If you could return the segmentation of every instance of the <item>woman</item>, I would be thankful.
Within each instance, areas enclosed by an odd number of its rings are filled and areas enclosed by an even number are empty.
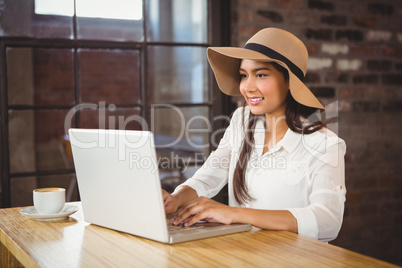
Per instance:
[[[208,48],[208,58],[220,88],[227,95],[243,95],[247,105],[236,110],[226,131],[218,147],[191,179],[179,186],[171,195],[163,191],[166,213],[171,213],[180,208],[172,223],[189,226],[200,220],[227,224],[236,223],[249,223],[258,228],[273,230],[285,230],[323,241],[336,239],[342,223],[345,199],[344,158],[346,147],[345,143],[319,121],[309,119],[316,110],[324,108],[302,81],[307,70],[308,54],[304,45],[297,37],[286,31],[274,28],[266,28],[254,35],[246,44],[244,48]],[[229,206],[211,200],[227,183],[229,187]]]

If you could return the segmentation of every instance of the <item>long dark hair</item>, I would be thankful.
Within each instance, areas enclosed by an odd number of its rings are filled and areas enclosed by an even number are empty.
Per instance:
[[[234,172],[233,181],[233,187],[235,199],[239,205],[252,200],[245,183],[245,176],[248,164],[254,145],[254,132],[256,124],[259,118],[264,118],[264,115],[256,115],[249,112],[248,122],[244,123],[244,137],[238,161]],[[317,120],[307,125],[302,122],[317,111],[319,109],[306,106],[299,103],[294,99],[289,91],[286,100],[285,121],[290,130],[297,133],[304,134],[311,134],[326,126],[322,121]],[[283,74],[285,81],[289,82],[289,75],[287,70],[283,67],[276,63],[272,62],[272,66]],[[243,108],[244,112],[246,103],[244,100]],[[243,112],[243,123],[245,116]]]

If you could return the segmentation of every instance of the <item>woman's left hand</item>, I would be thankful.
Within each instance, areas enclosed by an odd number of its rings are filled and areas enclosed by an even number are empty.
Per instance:
[[[203,220],[209,222],[217,222],[225,224],[229,224],[234,223],[234,208],[220,203],[211,199],[204,197],[200,197],[184,205],[178,212],[171,223],[177,225],[183,222],[185,226],[190,226],[194,224],[199,221]]]

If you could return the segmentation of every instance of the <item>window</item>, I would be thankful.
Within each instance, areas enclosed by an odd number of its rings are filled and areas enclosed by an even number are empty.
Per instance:
[[[0,6],[3,15],[0,19],[1,72],[0,159],[2,168],[1,177],[1,207],[28,205],[32,203],[32,190],[37,187],[58,186],[67,188],[67,199],[73,201],[79,198],[74,179],[74,170],[65,127],[98,128],[142,129],[148,128],[154,132],[158,155],[162,157],[188,157],[193,166],[181,167],[181,176],[189,177],[212,148],[211,134],[216,124],[211,124],[214,115],[225,113],[221,95],[214,85],[205,55],[206,46],[223,45],[228,39],[226,34],[222,33],[222,25],[229,25],[229,1],[193,0],[121,0],[117,1],[81,0],[6,0]],[[183,127],[187,127],[189,132],[183,133]],[[143,118],[144,122],[133,119]]]
[[[110,7],[110,1],[106,0],[79,0],[75,1],[65,0],[35,0],[35,14],[68,16],[72,17],[74,14],[74,3],[76,8],[76,15],[79,17],[86,17],[99,18],[114,19],[137,20],[142,19],[142,0],[113,0],[113,8]]]

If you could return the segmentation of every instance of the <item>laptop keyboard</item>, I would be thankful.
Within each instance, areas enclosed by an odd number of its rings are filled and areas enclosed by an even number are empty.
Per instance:
[[[183,232],[184,231],[193,230],[202,228],[205,226],[191,226],[187,227],[179,225],[177,226],[169,224],[168,225],[168,232],[171,233]]]
[[[186,231],[191,230],[199,229],[205,227],[205,226],[201,224],[197,224],[197,223],[191,226],[187,227],[181,224],[179,225],[173,225],[171,222],[171,218],[167,218],[167,222],[168,232],[170,233],[174,233]]]

